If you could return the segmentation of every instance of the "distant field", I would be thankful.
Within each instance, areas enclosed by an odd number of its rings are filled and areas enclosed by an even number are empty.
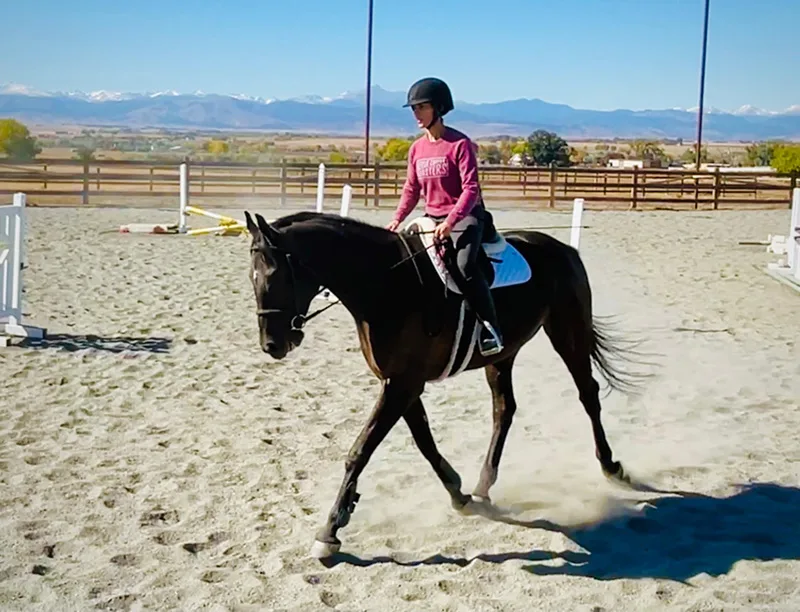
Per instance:
[[[199,150],[203,143],[213,138],[227,138],[240,143],[254,144],[269,142],[269,152],[273,155],[305,156],[311,159],[326,159],[334,149],[346,153],[364,153],[364,136],[313,135],[305,134],[237,133],[187,131],[185,135],[174,131],[154,130],[125,131],[106,128],[89,130],[92,135],[86,137],[111,138],[124,141],[137,139],[168,140],[193,151]],[[735,142],[703,142],[712,159],[741,156],[745,153],[747,143]],[[45,127],[31,128],[34,135],[51,139],[59,138],[74,138],[88,131],[84,128],[70,126],[66,127]],[[567,140],[570,146],[590,152],[596,151],[598,146],[606,146],[616,151],[626,151],[629,147],[629,141]],[[103,159],[120,159],[143,158],[142,152],[134,154],[112,150],[108,148],[99,148],[96,155]],[[45,147],[40,158],[69,158],[74,156],[73,147]],[[667,155],[678,159],[687,151],[695,149],[692,141],[681,145],[673,144],[661,145]],[[370,137],[371,151],[385,144],[388,138],[384,136]],[[501,140],[497,138],[476,138],[476,142],[481,145],[500,144]],[[160,151],[161,155],[173,154],[178,157],[180,152]],[[397,135],[402,138],[408,135]]]

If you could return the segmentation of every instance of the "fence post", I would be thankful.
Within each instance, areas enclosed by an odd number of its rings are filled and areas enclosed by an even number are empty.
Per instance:
[[[555,165],[551,164],[549,172],[550,172],[549,181],[549,200],[548,205],[551,209],[555,207],[555,199],[557,183],[557,177]]]
[[[280,177],[280,206],[283,207],[286,205],[286,198],[287,186],[286,182],[287,166],[286,157],[281,158]]]
[[[633,166],[633,176],[631,194],[631,210],[637,209],[638,199],[638,181],[639,175],[637,166]]]
[[[714,181],[713,204],[713,210],[718,210],[719,204],[719,200],[721,188],[721,179],[720,168],[716,166],[715,171]]]
[[[380,161],[376,159],[374,166],[375,166],[374,173],[374,207],[379,207],[380,197]]]
[[[89,201],[89,161],[87,158],[83,163],[83,179],[82,202],[83,205],[88,205]]]

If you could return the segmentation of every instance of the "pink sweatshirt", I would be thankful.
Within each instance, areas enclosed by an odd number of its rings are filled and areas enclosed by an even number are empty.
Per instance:
[[[402,222],[416,206],[421,194],[425,199],[425,212],[431,216],[446,216],[451,226],[467,216],[480,200],[480,190],[476,155],[474,145],[466,135],[450,127],[446,127],[442,138],[432,142],[425,135],[412,144],[409,151],[407,177],[404,185],[400,202],[394,216],[395,220]]]

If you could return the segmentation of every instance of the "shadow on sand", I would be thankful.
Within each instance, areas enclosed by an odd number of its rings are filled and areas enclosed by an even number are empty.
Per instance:
[[[168,353],[173,344],[172,339],[163,337],[131,337],[127,336],[107,337],[93,335],[49,334],[43,339],[26,339],[19,343],[19,347],[38,349],[53,349],[71,352],[83,350],[91,350],[114,353],[121,353],[125,352],[132,353]]]
[[[588,552],[558,552],[536,551],[481,555],[468,559],[437,555],[418,561],[404,561],[388,557],[363,559],[341,552],[324,563],[330,567],[341,563],[364,566],[386,563],[408,566],[447,564],[464,567],[476,559],[496,564],[511,560],[537,561],[564,560],[559,566],[537,564],[527,565],[522,568],[535,575],[585,576],[603,580],[623,578],[656,578],[683,582],[701,573],[717,576],[727,573],[736,562],[743,560],[800,560],[800,489],[769,483],[742,485],[736,494],[722,498],[689,493],[650,499],[643,511],[605,518],[588,525],[564,526],[542,520],[520,521],[496,512],[481,513],[488,519],[521,527],[542,529],[563,534]]]

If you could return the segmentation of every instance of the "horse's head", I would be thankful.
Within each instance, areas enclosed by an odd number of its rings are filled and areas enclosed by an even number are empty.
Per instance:
[[[259,330],[259,339],[262,350],[275,359],[282,359],[292,350],[301,344],[304,334],[302,330],[310,304],[320,286],[292,256],[288,247],[288,237],[280,230],[272,226],[259,214],[255,215],[255,223],[249,213],[245,212],[247,227],[252,237],[251,248],[251,280],[255,293]]]

